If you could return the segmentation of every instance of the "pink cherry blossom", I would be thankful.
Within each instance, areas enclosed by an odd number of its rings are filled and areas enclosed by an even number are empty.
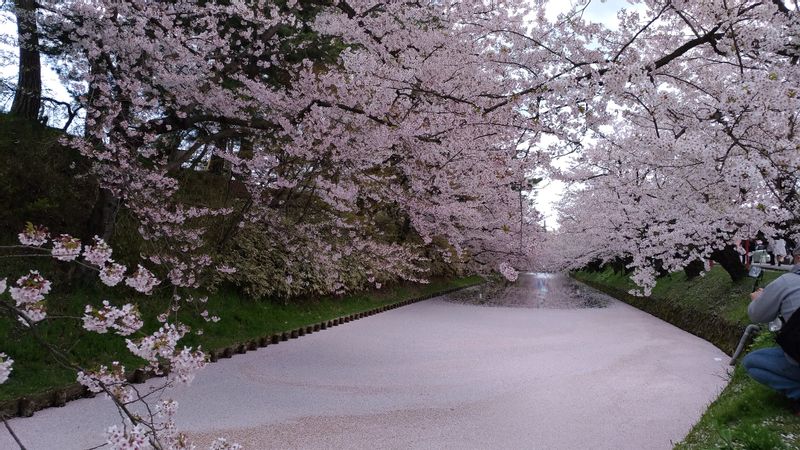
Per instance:
[[[506,262],[501,262],[499,266],[498,265],[498,270],[508,281],[512,282],[516,281],[519,275],[517,271]]]
[[[148,295],[152,293],[153,288],[161,283],[152,273],[142,266],[140,264],[136,271],[130,276],[126,278],[125,283],[139,292],[143,293]]]
[[[11,287],[9,290],[11,297],[16,301],[18,305],[37,302],[41,301],[51,291],[51,282],[42,277],[38,271],[31,270],[28,275],[23,276],[16,281],[17,287]]]
[[[119,362],[113,362],[110,368],[102,364],[97,371],[78,371],[77,380],[81,385],[85,386],[92,392],[97,393],[107,391],[122,403],[128,403],[136,400],[136,393],[127,382],[125,378],[125,368]]]
[[[93,245],[84,247],[84,259],[89,263],[96,266],[103,267],[107,261],[110,261],[112,253],[111,247],[100,238],[95,235]]]
[[[148,441],[148,435],[145,427],[140,424],[135,425],[122,428],[116,425],[109,427],[106,431],[106,444],[110,449],[117,450],[143,450],[151,447]]]
[[[637,11],[620,11],[615,28],[588,21],[581,2],[555,19],[546,14],[545,3],[524,0],[420,3],[354,0],[316,5],[313,17],[299,10],[303,2],[271,2],[267,11],[243,2],[145,2],[40,0],[42,30],[59,50],[53,58],[71,69],[62,74],[85,114],[85,133],[63,139],[90,161],[91,173],[125,208],[146,244],[143,258],[176,289],[191,290],[209,282],[236,282],[255,296],[339,293],[400,279],[424,282],[433,266],[449,265],[482,275],[494,270],[511,281],[530,266],[570,270],[594,261],[622,261],[645,295],[661,272],[679,270],[691,261],[709,259],[758,231],[800,236],[796,118],[800,105],[796,52],[797,11],[783,2],[639,2]],[[160,361],[192,370],[200,365],[200,356],[176,350],[187,329],[166,322],[157,332],[127,345],[156,369]],[[173,421],[176,404],[164,402],[145,428],[110,429],[112,446],[160,438],[163,447],[185,445]],[[199,207],[186,200],[187,180],[208,159],[225,178],[225,200],[215,207]],[[559,232],[545,233],[534,203],[538,179],[546,176],[569,184],[560,206]],[[83,253],[107,285],[117,285],[126,271],[95,245]],[[160,282],[141,265],[125,284],[147,294]],[[69,261],[80,253],[80,242],[62,238],[53,243],[52,256]],[[46,245],[47,232],[32,226],[19,236],[24,246]],[[116,329],[103,312],[90,310],[87,325],[96,330]],[[326,61],[299,58],[303,46],[325,49],[335,44]],[[43,300],[28,292],[22,305],[36,317],[44,313]],[[179,301],[173,300],[165,320],[178,316]]]
[[[128,339],[126,341],[128,349],[135,355],[147,361],[153,366],[157,366],[159,359],[168,359],[174,356],[177,343],[186,333],[189,330],[184,326],[165,323],[154,333],[136,341]]]
[[[39,247],[47,243],[49,236],[47,228],[40,226],[34,226],[31,222],[27,222],[24,231],[17,236],[21,244],[31,246]]]
[[[42,320],[46,317],[46,309],[43,301],[45,297],[50,291],[51,287],[51,283],[40,275],[38,271],[31,270],[29,274],[22,277],[17,280],[17,286],[9,288],[9,292],[16,305],[27,317],[32,322],[38,322]],[[20,322],[27,326],[28,322],[20,317]]]
[[[76,259],[80,254],[82,246],[80,240],[66,234],[63,234],[58,237],[53,239],[53,246],[51,252],[54,258],[63,261],[71,261]]]
[[[101,270],[100,269],[99,276],[100,280],[106,285],[112,287],[120,283],[124,278],[126,267],[122,265],[109,260]]]
[[[197,371],[206,366],[206,355],[198,350],[193,352],[189,347],[185,347],[180,351],[169,358],[170,366],[169,378],[183,384],[190,384],[193,380]]]
[[[203,310],[200,314],[203,319],[207,322],[213,322],[215,323],[220,321],[220,318],[217,316],[211,316],[207,310]]]
[[[83,327],[87,330],[103,334],[107,332],[109,328],[115,330],[117,334],[124,336],[129,335],[139,330],[143,325],[139,312],[135,305],[130,304],[126,304],[119,308],[112,306],[107,300],[103,300],[103,309],[97,310],[89,304],[85,308],[85,313],[83,317]]]

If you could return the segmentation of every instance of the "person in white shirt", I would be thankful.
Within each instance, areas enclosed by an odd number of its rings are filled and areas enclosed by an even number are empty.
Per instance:
[[[786,242],[783,238],[779,238],[774,241],[773,250],[775,256],[776,264],[780,267],[787,254]]]

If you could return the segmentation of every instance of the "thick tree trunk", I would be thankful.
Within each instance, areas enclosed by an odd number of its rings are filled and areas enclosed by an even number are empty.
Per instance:
[[[115,196],[111,190],[99,187],[98,194],[87,222],[88,234],[87,238],[97,235],[107,242],[110,242],[115,230],[116,220],[121,204],[120,199]],[[98,99],[96,86],[90,84],[88,95],[88,102],[86,107],[87,117],[94,117],[100,109],[95,104]],[[100,130],[96,124],[91,126],[87,125],[84,130],[84,135],[93,145],[102,146],[102,142],[97,137]],[[92,75],[98,75],[103,73],[103,69],[95,64],[91,66]],[[102,123],[98,119],[95,123]]]
[[[733,245],[729,245],[721,250],[715,250],[711,255],[711,259],[716,262],[719,263],[730,276],[733,281],[741,280],[747,276],[747,269],[741,261],[740,256]]]
[[[19,50],[19,69],[18,82],[10,113],[19,117],[31,120],[37,120],[41,104],[41,72],[38,29],[36,18],[36,5],[35,0],[16,0],[16,7],[15,11],[17,23]]]
[[[249,139],[241,139],[240,142],[239,158],[247,160],[251,160],[254,155],[254,146],[253,142]]]
[[[213,149],[207,167],[207,171],[212,174],[217,175],[221,175],[225,172],[226,160],[219,156],[217,156],[225,150],[218,147]]]
[[[89,219],[89,236],[98,236],[107,242],[110,242],[114,232],[117,214],[120,206],[120,201],[109,189],[100,188]]]
[[[688,279],[693,279],[701,275],[705,269],[705,265],[703,261],[697,258],[687,265],[683,270]]]

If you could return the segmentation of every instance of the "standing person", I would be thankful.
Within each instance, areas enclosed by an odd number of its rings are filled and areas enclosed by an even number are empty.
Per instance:
[[[800,416],[800,365],[779,347],[771,347],[753,351],[746,356],[742,363],[748,374],[757,381],[772,388],[786,396],[790,400],[793,413]],[[800,307],[800,248],[796,248],[793,254],[793,260],[795,264],[791,271],[779,277],[764,288],[756,291],[751,294],[752,301],[748,309],[748,315],[753,322],[762,323],[768,323],[779,317],[783,318],[785,323]]]
[[[764,250],[765,247],[761,239],[755,239],[752,249],[751,258],[751,263],[763,263],[762,255],[759,251]]]
[[[767,241],[766,250],[769,258],[768,263],[770,265],[774,265],[775,263],[775,258],[774,245],[773,241]]]
[[[745,245],[743,240],[739,240],[736,244],[736,250],[739,255],[742,264],[745,265],[747,264],[747,250],[745,249]]]
[[[783,238],[779,238],[774,241],[773,248],[773,252],[775,256],[776,264],[780,267],[783,261],[787,254],[786,242]]]

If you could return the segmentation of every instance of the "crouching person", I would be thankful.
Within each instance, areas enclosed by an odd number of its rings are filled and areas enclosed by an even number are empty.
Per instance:
[[[747,355],[742,363],[749,375],[757,381],[783,394],[791,401],[793,413],[800,416],[800,367],[798,363],[797,330],[800,330],[800,283],[800,247],[793,252],[794,266],[790,272],[781,276],[763,288],[751,293],[752,301],[748,309],[749,318],[755,323],[767,323],[782,317],[783,326],[778,335],[778,341],[781,346],[756,350]],[[797,311],[795,320],[791,320]]]

